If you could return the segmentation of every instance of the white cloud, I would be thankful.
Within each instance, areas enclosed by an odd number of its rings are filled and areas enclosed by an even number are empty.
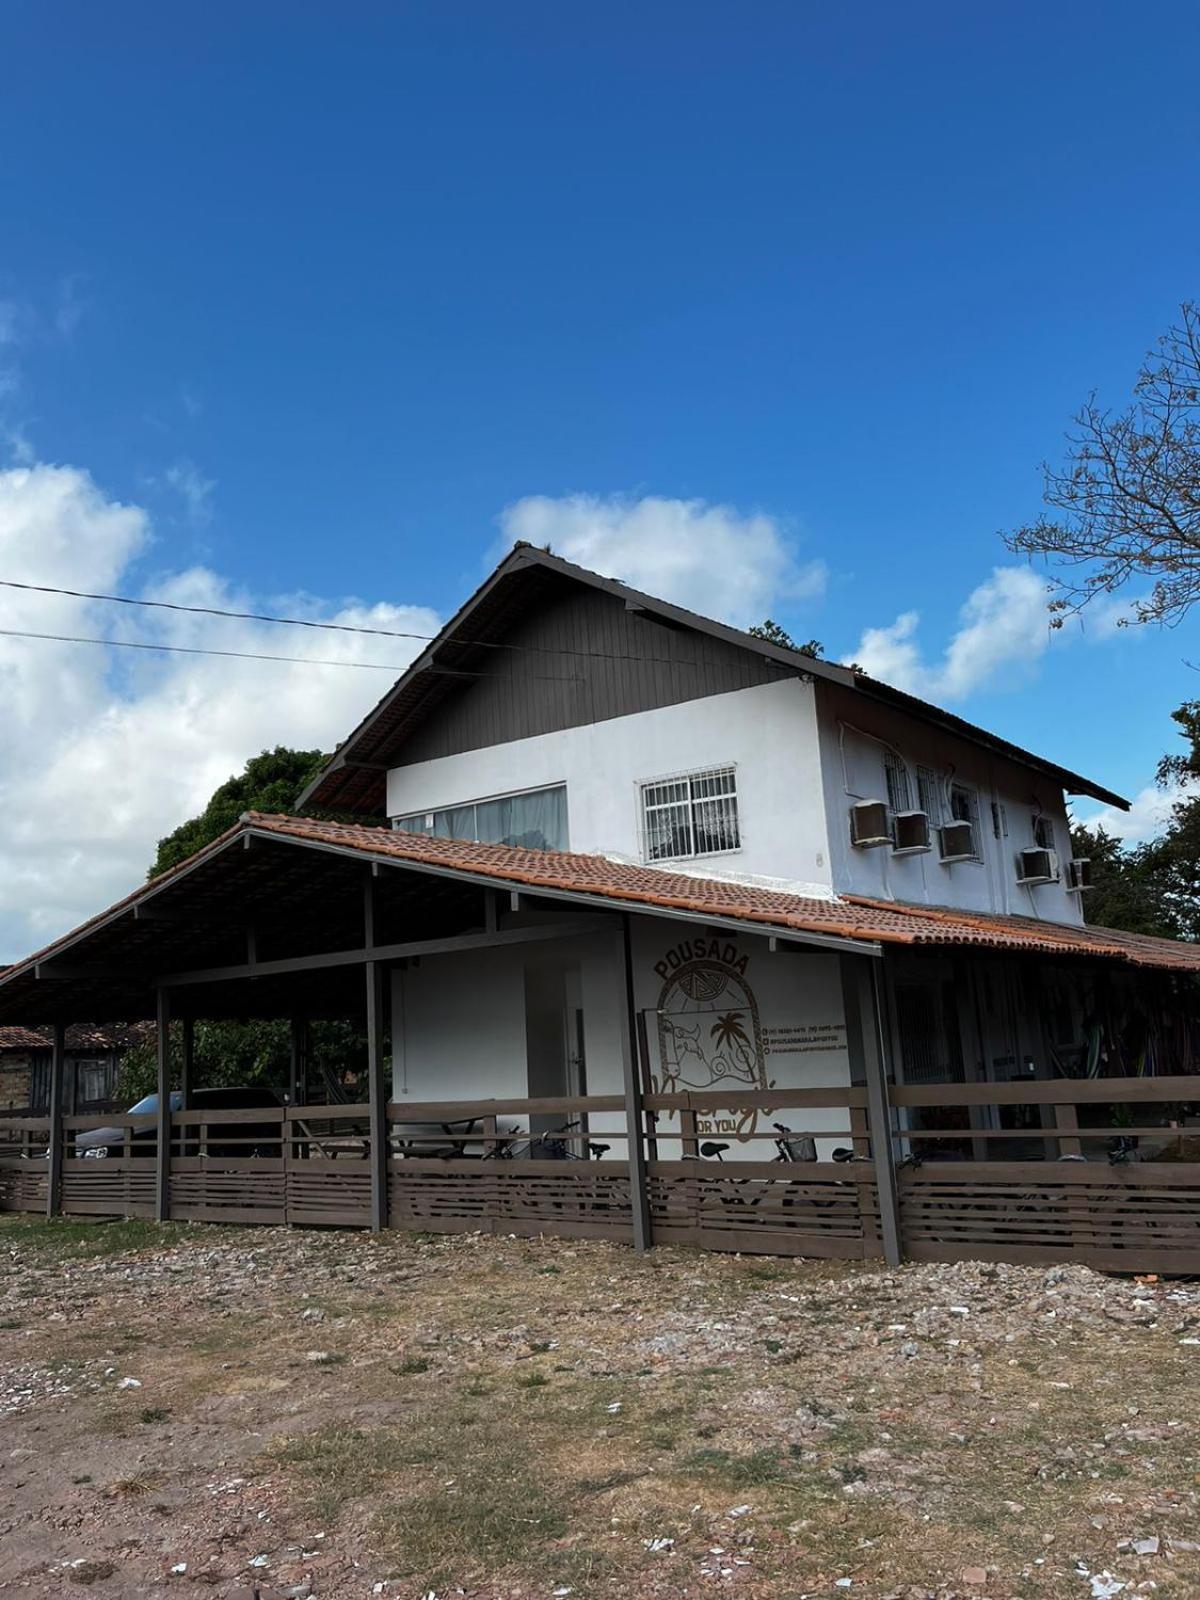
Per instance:
[[[917,634],[920,617],[917,611],[905,611],[889,626],[865,630],[857,647],[848,657],[874,676],[921,697],[936,701],[956,701],[983,687],[1017,687],[1031,678],[1051,639],[1045,582],[1025,567],[998,568],[973,591],[959,612],[958,627],[939,661],[924,660]]]
[[[164,482],[182,498],[187,517],[193,526],[200,527],[208,523],[212,516],[211,497],[216,485],[215,481],[204,476],[193,461],[186,459],[181,459],[170,466],[164,474]]]
[[[824,562],[799,563],[791,543],[775,519],[763,513],[743,514],[728,506],[653,496],[640,497],[573,495],[557,498],[530,495],[507,508],[500,519],[505,537],[551,548],[566,559],[693,610],[744,627],[763,621],[781,602],[810,600],[823,594],[827,577]]]
[[[1091,829],[1099,828],[1130,846],[1135,846],[1161,835],[1170,821],[1173,808],[1189,792],[1184,785],[1173,783],[1163,787],[1152,784],[1141,789],[1131,802],[1129,812],[1110,806],[1086,815],[1080,815],[1078,820]]]
[[[311,665],[319,660],[375,662],[399,669],[416,654],[420,643],[126,608],[3,589],[3,627],[301,657],[301,665],[142,653],[0,636],[0,961],[17,958],[97,911],[142,881],[159,838],[202,807],[214,788],[264,748],[277,744],[330,749],[361,718],[392,680],[388,672]],[[290,606],[288,614],[431,635],[440,619],[426,608],[253,597],[203,567],[161,576],[149,589],[136,586],[131,567],[152,548],[149,519],[143,509],[109,500],[86,473],[69,467],[39,465],[0,472],[0,574],[6,578],[246,610]]]

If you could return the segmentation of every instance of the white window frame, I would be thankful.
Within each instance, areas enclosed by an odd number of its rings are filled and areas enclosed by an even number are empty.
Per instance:
[[[1053,817],[1039,810],[1032,815],[1032,836],[1036,847],[1057,853],[1057,831]]]
[[[419,832],[401,827],[404,823],[423,819],[425,826],[419,834],[426,837],[443,837],[432,833],[434,817],[440,812],[463,811],[501,800],[510,800],[560,790],[566,793],[568,786],[565,779],[558,781],[456,801],[429,806],[397,814],[389,818],[392,831],[407,832]],[[562,849],[567,852],[570,848],[569,828],[570,822],[569,795],[567,809],[568,838]],[[478,827],[476,819],[472,832],[478,844]]]
[[[941,826],[944,812],[942,779],[934,769],[927,766],[918,765],[916,771],[918,806],[928,816],[930,829],[934,829]]]
[[[674,773],[639,781],[637,788],[638,819],[643,863],[654,865],[667,861],[698,860],[736,854],[742,850],[744,837],[740,810],[736,763],[727,763],[716,766]],[[717,850],[696,850],[696,809],[715,801],[732,801],[732,824],[736,843]],[[650,813],[666,813],[683,807],[688,810],[687,831],[692,848],[685,852],[668,854],[652,853],[649,820]],[[692,786],[725,777],[731,781],[729,791],[715,796],[698,794]],[[647,804],[647,796],[655,790],[687,785],[686,797]]]

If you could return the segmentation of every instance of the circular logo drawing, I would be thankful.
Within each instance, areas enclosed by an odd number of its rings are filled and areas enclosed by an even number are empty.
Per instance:
[[[684,1087],[707,1090],[727,1085],[755,1089],[767,1088],[765,1061],[757,1001],[745,977],[721,960],[699,959],[683,963],[672,972],[663,985],[658,1004],[659,1058],[662,1076],[661,1092],[672,1093]]]

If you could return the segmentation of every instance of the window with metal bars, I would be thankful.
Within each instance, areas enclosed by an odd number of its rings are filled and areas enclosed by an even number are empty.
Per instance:
[[[732,851],[741,848],[735,775],[733,767],[663,779],[642,785],[641,791],[644,857],[648,861],[696,857]]]
[[[909,774],[906,762],[898,752],[888,749],[884,753],[884,766],[888,804],[892,813],[906,813],[912,809]]]
[[[942,785],[937,773],[928,767],[920,766],[917,770],[917,783],[919,807],[928,817],[931,828],[940,826],[943,820]]]

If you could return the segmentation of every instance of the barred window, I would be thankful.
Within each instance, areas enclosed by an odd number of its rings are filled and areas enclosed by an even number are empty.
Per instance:
[[[931,827],[939,827],[943,821],[942,793],[942,785],[937,773],[928,767],[920,766],[917,770],[917,779],[919,807],[928,816]]]
[[[893,750],[887,749],[884,756],[884,765],[888,805],[893,813],[904,813],[912,810],[909,775],[907,765],[903,757]]]
[[[645,859],[649,861],[702,856],[739,849],[740,838],[734,768],[726,768],[657,781],[642,785],[642,810]]]

